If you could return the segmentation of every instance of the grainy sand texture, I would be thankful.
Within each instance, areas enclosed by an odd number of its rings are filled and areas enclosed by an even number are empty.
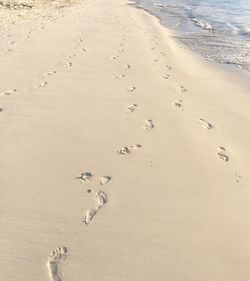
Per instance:
[[[248,74],[236,73],[204,60],[172,39],[171,32],[163,27],[156,18],[141,9],[137,9],[124,0],[30,1],[0,2],[0,231],[0,281],[221,281],[246,281],[250,279],[250,148],[250,80]]]

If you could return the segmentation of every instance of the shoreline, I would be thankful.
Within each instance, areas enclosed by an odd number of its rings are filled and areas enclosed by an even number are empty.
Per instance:
[[[250,76],[250,72],[248,69],[236,64],[230,63],[220,62],[212,59],[208,59],[190,44],[185,43],[180,40],[180,35],[174,30],[170,28],[165,24],[163,23],[163,19],[159,16],[157,15],[149,9],[148,8],[137,5],[136,0],[131,0],[132,4],[128,4],[138,9],[141,9],[148,13],[159,20],[159,22],[162,26],[166,28],[173,38],[179,45],[182,48],[187,48],[193,52],[194,53],[198,55],[205,60],[209,62],[214,63],[220,66],[221,66],[229,71],[233,71],[238,75]]]
[[[35,18],[9,35],[16,42],[8,45],[11,50],[8,54],[1,52],[0,118],[1,122],[0,153],[0,211],[1,215],[0,246],[2,257],[0,264],[0,279],[15,281],[25,280],[42,281],[56,280],[119,281],[162,281],[169,280],[244,281],[250,276],[248,251],[250,180],[248,169],[250,164],[249,145],[250,98],[249,94],[250,82],[245,78],[207,61],[186,48],[181,48],[171,35],[170,31],[144,9],[136,9],[125,0],[95,0],[82,2],[61,13],[55,11],[52,21],[44,17],[41,22]],[[6,45],[2,41],[0,50]]]

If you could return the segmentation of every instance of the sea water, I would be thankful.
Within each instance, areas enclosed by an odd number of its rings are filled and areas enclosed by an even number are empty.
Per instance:
[[[176,39],[183,44],[187,45],[195,51],[199,53],[209,60],[225,64],[230,64],[246,70],[250,71],[250,0],[136,0],[136,6],[148,10],[161,19],[162,24],[175,31]]]

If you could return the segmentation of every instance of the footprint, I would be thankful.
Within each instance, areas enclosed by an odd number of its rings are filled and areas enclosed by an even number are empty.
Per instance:
[[[172,67],[166,65],[165,67],[168,71],[172,70]]]
[[[46,87],[45,86],[49,83],[47,81],[43,81],[45,82],[41,82],[37,85],[33,87],[37,89],[38,88]]]
[[[11,89],[13,90],[8,90],[1,93],[1,95],[9,95],[13,94],[17,92],[17,89]]]
[[[133,86],[127,89],[129,92],[132,92],[136,90],[136,88],[137,87]]]
[[[131,145],[130,144],[129,149],[140,149],[141,147],[141,145],[137,144],[133,145]]]
[[[229,161],[229,157],[223,152],[226,152],[226,149],[223,147],[219,147],[218,149],[219,151],[217,153],[218,158],[219,158],[225,162],[228,162]]]
[[[90,182],[93,176],[90,172],[84,172],[82,173],[75,178],[76,179],[80,179],[80,180],[82,183],[86,181],[89,182]]]
[[[145,126],[144,124],[143,128],[145,131],[149,131],[153,129],[154,126],[152,120],[148,119],[146,120],[145,121]]]
[[[97,191],[94,197],[97,203],[96,207],[88,210],[87,209],[86,214],[84,220],[81,222],[83,222],[87,225],[89,225],[93,220],[95,216],[102,206],[107,203],[107,194],[103,191],[99,191],[101,190]]]
[[[55,69],[54,71],[50,71],[45,73],[44,76],[50,76],[55,74],[56,73]]]
[[[187,90],[184,86],[180,86],[179,88],[181,93],[186,93],[187,91]]]
[[[108,183],[111,179],[111,177],[107,176],[100,176],[99,179],[99,183],[102,185],[104,185]]]
[[[97,211],[94,209],[90,209],[86,211],[86,214],[84,220],[81,222],[83,222],[87,225],[89,225],[92,221],[94,217],[95,216]]]
[[[74,47],[77,48],[78,47],[82,44],[83,40],[84,39],[78,39],[78,40]]]
[[[130,153],[132,149],[133,150],[136,150],[141,148],[141,145],[137,144],[133,145],[131,145],[127,147],[128,146],[124,146],[116,152],[118,153],[116,154],[122,155],[126,155]]]
[[[61,281],[61,278],[58,276],[61,275],[58,269],[59,265],[66,259],[67,255],[67,251],[66,247],[60,247],[58,248],[52,252],[51,253],[47,263],[48,271],[51,281]]]
[[[65,64],[71,67],[73,66],[73,63],[72,62],[68,62]]]
[[[199,120],[202,124],[203,122],[204,127],[209,130],[210,129],[214,128],[213,127],[213,125],[205,120],[201,118]]]
[[[82,52],[86,52],[88,51],[84,48],[82,48],[81,50]]]
[[[113,79],[121,79],[126,77],[126,75],[122,74],[121,75],[117,75],[113,76]]]
[[[160,78],[163,79],[167,80],[170,76],[169,74],[168,74],[164,75]]]
[[[235,181],[242,186],[243,186],[243,185],[241,181],[242,181],[242,176],[238,174],[235,172]]]
[[[100,209],[107,201],[107,195],[106,193],[102,191],[98,191],[97,193],[96,191],[95,198],[97,201],[97,208]]]
[[[125,111],[131,113],[133,112],[138,105],[137,104],[133,104],[131,105],[130,105],[126,107],[125,106]]]
[[[131,65],[128,64],[124,66],[123,69],[131,69]]]
[[[82,173],[75,178],[76,179],[80,179],[81,183],[87,182],[91,183],[89,182],[97,183],[101,185],[104,185],[108,183],[111,179],[111,177],[109,176],[96,176],[94,175],[90,172],[84,172]]]
[[[165,56],[166,56],[166,53],[162,52],[160,52],[160,55]]]
[[[108,57],[111,58],[109,59],[115,60],[119,58],[119,55],[115,56]]]
[[[69,55],[68,58],[72,58],[76,56],[76,54],[71,54],[73,55]]]
[[[180,109],[182,106],[182,100],[179,100],[173,104],[175,107]]]
[[[127,148],[129,147],[122,147],[121,149],[116,152],[120,155],[126,155],[130,153],[129,149]]]

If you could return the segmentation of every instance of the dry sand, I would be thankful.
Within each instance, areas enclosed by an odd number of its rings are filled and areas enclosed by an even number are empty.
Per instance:
[[[56,9],[45,3],[28,9],[1,8],[0,83],[0,161],[0,281],[167,281],[247,281],[250,277],[250,179],[249,175],[250,157],[249,143],[250,133],[250,90],[249,76],[238,75],[206,61],[176,43],[154,17],[129,5],[123,0],[84,0],[66,8]]]

